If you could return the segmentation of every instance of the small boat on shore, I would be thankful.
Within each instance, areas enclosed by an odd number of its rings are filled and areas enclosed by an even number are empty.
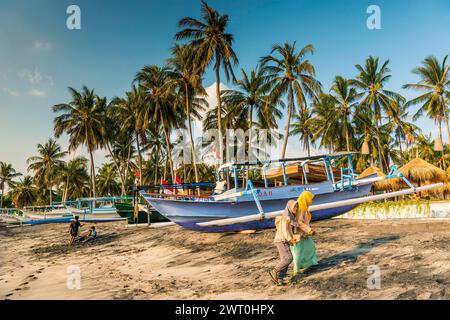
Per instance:
[[[152,223],[165,222],[170,221],[153,208],[148,209],[148,206],[144,204],[139,204],[139,211],[136,219],[134,215],[134,209],[131,201],[124,201],[122,202],[116,202],[115,205],[118,213],[122,218],[126,218],[129,224],[133,224],[148,223],[148,217],[150,212],[150,222]]]

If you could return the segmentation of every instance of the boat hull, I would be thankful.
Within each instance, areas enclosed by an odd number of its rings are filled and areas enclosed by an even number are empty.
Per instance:
[[[258,209],[254,201],[222,201],[218,202],[196,201],[176,200],[162,199],[149,197],[143,194],[144,198],[159,212],[175,223],[187,229],[208,232],[229,232],[253,229],[274,228],[274,219],[261,220],[224,226],[199,227],[196,223],[229,218],[258,214]],[[350,191],[338,191],[316,195],[314,199],[315,205],[356,198],[367,196],[371,188],[371,184],[361,186]],[[358,205],[351,205],[347,206],[315,211],[312,214],[312,220],[316,221],[331,218],[346,213]],[[270,200],[261,200],[260,202],[264,212],[278,211],[283,209],[289,199],[272,199]]]

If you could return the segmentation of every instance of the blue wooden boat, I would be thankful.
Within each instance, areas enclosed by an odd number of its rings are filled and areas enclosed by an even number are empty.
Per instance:
[[[265,161],[253,163],[227,164],[222,166],[217,172],[218,182],[227,180],[232,173],[234,180],[234,186],[239,186],[238,177],[240,172],[248,170],[260,170],[264,179],[264,187],[254,188],[251,179],[247,183],[246,188],[231,188],[220,194],[214,193],[209,196],[155,194],[146,192],[144,186],[140,192],[146,201],[159,212],[170,220],[183,227],[192,230],[208,232],[227,232],[254,229],[274,228],[274,219],[266,219],[229,225],[201,227],[197,224],[202,222],[246,216],[254,214],[282,210],[289,199],[295,199],[305,190],[315,193],[314,204],[323,204],[367,196],[371,190],[373,177],[366,177],[364,181],[358,181],[352,162],[352,153],[340,153],[331,155],[324,155],[307,158],[299,158]],[[342,214],[354,208],[358,205],[350,205],[342,207],[333,208],[312,212],[313,221],[331,218]],[[312,184],[308,182],[307,165],[319,162],[322,163],[325,173],[326,181]],[[283,173],[283,186],[270,187],[266,172],[275,164]],[[306,183],[302,184],[288,185],[288,169],[291,165],[302,169],[303,176]],[[341,159],[346,157],[347,167],[340,169],[340,176],[336,177],[332,167]]]
[[[189,199],[160,199],[143,194],[144,198],[159,212],[165,216],[170,220],[185,228],[198,231],[213,232],[225,232],[255,229],[274,228],[274,219],[256,221],[240,224],[216,227],[201,227],[196,224],[202,222],[256,214],[258,210],[257,204],[252,199],[245,200],[241,199],[222,201],[201,201]],[[314,204],[320,204],[361,197],[369,194],[372,184],[370,183],[351,191],[336,191],[325,193],[321,193],[322,190],[311,190],[316,195],[314,199]],[[285,207],[288,200],[293,199],[295,200],[302,191],[309,188],[306,186],[291,186],[296,192],[289,192],[291,196],[287,198],[260,200],[260,203],[264,212],[269,212],[281,210]],[[357,205],[348,206],[318,211],[312,213],[312,220],[315,221],[329,218],[343,214],[355,208]],[[263,191],[268,193],[276,191],[275,188],[269,188]]]

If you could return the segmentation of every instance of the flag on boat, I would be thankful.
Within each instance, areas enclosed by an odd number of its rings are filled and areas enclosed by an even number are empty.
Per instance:
[[[163,188],[164,194],[173,195],[174,193],[174,189],[169,187],[165,188]],[[166,181],[162,178],[161,179],[161,184],[162,186],[166,186],[168,185]]]
[[[177,189],[177,194],[180,195],[185,195],[187,194],[184,189],[185,188],[180,188],[182,189]],[[175,179],[177,183],[177,184],[181,185],[183,184],[180,178],[176,175],[175,174]]]

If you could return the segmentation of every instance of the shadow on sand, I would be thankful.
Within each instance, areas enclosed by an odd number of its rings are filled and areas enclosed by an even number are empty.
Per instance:
[[[68,246],[68,238],[63,240],[62,243],[41,246],[32,250],[33,254],[42,255],[46,257],[56,256],[70,252],[74,250],[78,250],[89,247],[93,247],[107,244],[113,242],[117,240],[119,236],[114,233],[112,234],[102,234],[98,236],[95,240],[91,240],[85,243],[76,243],[72,246]]]
[[[303,272],[303,276],[307,276],[325,271],[346,262],[355,262],[359,257],[368,253],[374,248],[392,241],[398,240],[400,237],[396,235],[392,235],[394,236],[389,236],[373,239],[369,241],[360,243],[357,247],[351,250],[340,253],[321,260],[318,263],[318,265],[309,268]]]

